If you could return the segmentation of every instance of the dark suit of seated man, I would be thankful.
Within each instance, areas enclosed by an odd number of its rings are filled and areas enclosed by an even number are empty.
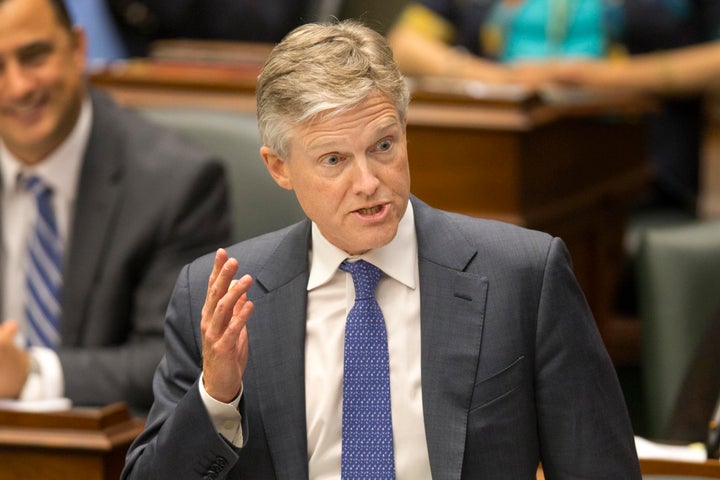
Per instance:
[[[65,396],[77,405],[101,405],[124,400],[136,411],[146,413],[152,402],[152,376],[164,352],[162,335],[164,313],[179,271],[186,262],[229,242],[229,207],[222,163],[180,137],[144,121],[85,86],[85,36],[79,28],[73,28],[60,0],[0,0],[0,223],[2,234],[0,281],[0,397],[39,400]]]
[[[411,194],[406,132],[408,89],[382,36],[355,22],[326,25],[308,24],[291,32],[272,52],[257,82],[257,103],[263,160],[278,185],[294,191],[309,219],[276,232],[246,241],[191,262],[181,273],[166,316],[167,352],[154,378],[155,401],[144,431],[129,450],[123,479],[272,478],[532,479],[541,461],[547,479],[640,479],[640,472],[630,422],[615,373],[572,269],[567,250],[559,238],[515,226],[436,210]]]

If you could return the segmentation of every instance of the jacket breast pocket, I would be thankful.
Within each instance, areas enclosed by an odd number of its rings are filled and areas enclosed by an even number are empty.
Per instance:
[[[512,393],[514,391],[521,387],[526,361],[524,354],[510,364],[476,383],[474,387],[470,409],[470,412],[481,408]]]

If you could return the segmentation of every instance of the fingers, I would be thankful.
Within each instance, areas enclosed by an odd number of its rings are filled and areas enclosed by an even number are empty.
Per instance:
[[[208,281],[208,286],[205,303],[202,310],[201,329],[204,343],[211,344],[213,348],[224,350],[237,340],[237,336],[249,317],[243,310],[243,306],[248,303],[246,294],[253,280],[249,275],[244,275],[240,280],[232,280],[238,269],[238,263],[236,259],[230,258],[224,249],[219,249],[216,254],[211,274]],[[228,331],[228,327],[233,320],[232,328]],[[220,345],[215,345],[219,341],[223,341]]]
[[[14,341],[14,338],[18,330],[18,325],[16,321],[12,320],[8,320],[0,324],[0,343],[10,343]]]
[[[205,319],[208,313],[213,311],[218,300],[219,299],[218,294],[223,295],[226,289],[227,288],[218,291],[219,287],[216,287],[216,282],[223,268],[228,260],[227,252],[221,248],[217,250],[211,274],[208,280],[208,285],[205,304],[203,305],[202,318]]]
[[[201,330],[205,331],[208,322],[212,320],[219,301],[227,292],[238,267],[237,260],[233,258],[229,258],[227,252],[223,249],[217,249],[212,271],[208,281],[208,285],[205,303],[202,310]]]
[[[221,248],[217,250],[214,262],[213,269],[209,278],[208,285],[209,287],[214,283],[218,276],[223,266],[228,259],[227,252]]]
[[[246,325],[253,311],[253,303],[247,299],[247,292],[253,280],[248,274],[238,280],[231,280],[227,291],[217,302],[213,310],[206,309],[203,319],[205,326],[202,332],[203,364],[203,380],[206,391],[215,399],[227,403],[236,397],[242,383],[242,379],[248,358],[248,346]],[[224,285],[225,266],[224,265],[213,286]],[[236,261],[231,270],[237,271]]]
[[[215,348],[220,352],[241,352],[243,348],[242,336],[246,341],[247,334],[245,330],[246,325],[253,311],[253,303],[247,299],[246,293],[242,293],[233,304],[232,315],[227,323],[227,325],[222,332],[218,332],[218,340],[215,344]],[[233,290],[236,288],[241,289],[237,285],[243,284],[239,281],[230,289]],[[240,280],[248,280],[251,278],[247,275]],[[212,336],[212,332],[208,332],[208,336]]]
[[[233,281],[231,275],[229,279],[224,279],[224,275],[237,272],[237,263],[234,259],[230,259],[227,263],[234,262],[226,273],[225,266],[214,286],[220,289],[224,288],[225,292],[215,304],[213,310],[208,310],[206,318],[207,323],[205,333],[208,338],[212,340],[218,340],[221,336],[232,333],[227,331],[229,324],[235,316],[236,309],[241,310],[243,305],[248,302],[246,294],[252,282],[252,278],[248,275],[244,275],[240,280]],[[229,286],[225,287],[225,280],[228,280],[227,285]]]

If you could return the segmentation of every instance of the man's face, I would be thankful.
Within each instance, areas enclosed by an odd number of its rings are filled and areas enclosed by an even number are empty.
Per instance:
[[[65,139],[75,124],[79,111],[84,89],[82,77],[85,65],[85,37],[80,30],[70,32],[60,24],[52,7],[47,0],[0,0],[0,134],[8,149],[26,163],[31,164],[39,162]]]
[[[290,146],[289,159],[281,159],[265,146],[260,150],[272,175],[281,187],[294,190],[304,211],[318,226],[323,235],[337,247],[353,255],[386,245],[395,237],[399,223],[406,210],[410,192],[410,180],[406,139],[406,126],[400,119],[393,103],[383,96],[373,95],[351,110],[298,127],[294,130]]]

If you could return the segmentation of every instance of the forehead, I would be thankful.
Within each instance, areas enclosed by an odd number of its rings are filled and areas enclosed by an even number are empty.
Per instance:
[[[0,51],[11,50],[29,43],[45,40],[49,41],[57,35],[65,30],[61,25],[53,8],[47,0],[0,0]]]
[[[330,142],[338,138],[346,138],[354,140],[362,140],[363,135],[371,135],[389,128],[401,125],[400,118],[394,103],[384,96],[374,94],[347,110],[333,111],[321,115],[309,122],[296,128],[294,137],[301,140],[306,148],[314,148],[320,143]]]

